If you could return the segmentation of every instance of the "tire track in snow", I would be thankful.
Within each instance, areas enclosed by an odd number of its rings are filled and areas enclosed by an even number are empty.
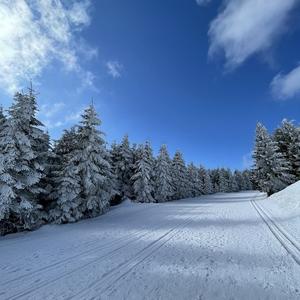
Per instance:
[[[192,221],[193,217],[190,217],[184,222],[179,223],[174,227],[165,233],[142,249],[136,253],[134,257],[129,258],[106,273],[99,279],[96,279],[85,288],[81,290],[76,294],[66,298],[68,300],[76,298],[81,300],[83,296],[82,294],[90,290],[90,289],[94,289],[97,294],[101,295],[110,289],[114,283],[126,276],[126,275],[152,255],[157,251],[170,240],[176,236],[177,236],[181,229],[178,230],[177,228],[186,225]]]
[[[272,218],[256,201],[252,199],[251,202],[254,208],[275,237],[291,256],[298,265],[300,265],[300,247],[299,243],[292,238],[284,229],[275,222]]]
[[[30,286],[30,288],[24,290],[11,296],[9,296],[4,299],[19,299],[23,297],[33,293],[63,278],[72,274],[73,273],[84,269],[96,262],[100,262],[105,260],[107,259],[111,259],[119,255],[119,250],[125,249],[128,245],[132,244],[145,237],[153,235],[156,229],[158,229],[165,225],[169,223],[169,220],[168,220],[162,224],[157,225],[159,226],[152,227],[150,230],[148,227],[148,232],[139,236],[136,238],[134,238],[117,248],[112,250],[105,254],[100,256],[93,260],[68,272],[66,272],[63,274],[51,280],[47,279],[43,281],[38,283],[39,284],[34,287]],[[139,234],[140,233],[139,229],[135,234],[135,236]],[[5,293],[0,293],[2,297]],[[130,234],[126,236],[132,236],[132,234]],[[166,216],[169,216],[173,214],[170,214]],[[123,238],[123,240],[121,242],[125,240]]]

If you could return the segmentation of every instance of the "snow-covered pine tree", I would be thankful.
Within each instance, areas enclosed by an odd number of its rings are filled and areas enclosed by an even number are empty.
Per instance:
[[[244,170],[242,173],[243,179],[244,177],[245,186],[245,190],[253,190],[252,177],[252,172],[249,170]]]
[[[121,163],[122,159],[121,154],[121,146],[115,142],[114,141],[111,145],[110,152],[111,164],[113,172],[115,175],[115,186],[116,194],[114,197],[118,196],[118,197],[122,198],[123,183],[122,180],[122,172]]]
[[[51,211],[51,215],[54,220],[60,223],[73,222],[83,218],[96,216],[105,212],[109,206],[109,201],[114,192],[114,178],[111,167],[109,155],[106,149],[104,140],[101,133],[97,128],[101,123],[97,116],[94,106],[92,104],[83,112],[81,124],[77,129],[73,128],[71,132],[66,132],[61,141],[56,146],[56,152],[61,154],[60,160],[63,167],[58,170],[57,175],[57,187],[54,192],[54,197],[56,200],[56,207]]]
[[[14,221],[12,216],[12,212],[16,210],[15,203],[16,196],[14,190],[15,181],[13,178],[11,173],[15,163],[17,150],[13,138],[13,133],[12,129],[11,122],[7,120],[5,116],[1,106],[0,113],[0,235],[3,235],[7,233],[12,232],[17,230],[17,225]]]
[[[230,191],[233,192],[238,192],[239,190],[239,188],[237,180],[235,173],[236,172],[231,173],[233,172],[230,172]]]
[[[290,166],[279,151],[277,143],[271,138],[266,129],[262,124],[258,123],[256,129],[255,147],[253,153],[253,157],[255,165],[255,177],[257,181],[257,184],[261,191],[267,192],[269,194],[276,192],[281,190],[294,181],[289,174]]]
[[[200,195],[201,195],[201,188],[202,188],[200,180],[199,171],[197,167],[192,163],[190,163],[187,167],[187,192],[186,197],[196,197]]]
[[[236,187],[237,191],[238,191],[244,190],[245,183],[241,171],[237,170],[235,170],[233,175],[235,179],[236,185],[237,185]]]
[[[6,121],[6,116],[4,115],[3,108],[4,107],[0,106],[0,133],[3,128]]]
[[[39,158],[39,149],[37,146],[40,136],[44,134],[38,127],[43,125],[35,118],[37,110],[35,97],[31,89],[29,94],[19,93],[15,93],[14,101],[8,112],[9,115],[2,133],[1,140],[1,157],[0,161],[1,177],[1,197],[3,202],[9,203],[10,212],[5,211],[13,221],[14,225],[14,230],[31,229],[39,224],[41,217],[41,205],[39,205],[39,197],[43,191],[40,184],[41,180],[44,176],[44,167]]]
[[[170,163],[171,163],[168,151],[166,145],[162,145],[160,149],[159,154],[156,160],[155,165],[154,171],[155,177],[154,191],[155,198],[157,202],[164,202],[170,199],[173,193],[172,187],[171,176],[171,171],[170,167],[171,167]]]
[[[93,105],[91,105],[83,112],[81,124],[78,128],[78,149],[72,159],[76,162],[76,166],[81,178],[82,195],[83,201],[81,209],[86,217],[92,217],[104,213],[109,207],[109,203],[110,199],[115,192],[114,181],[114,177],[110,161],[109,153],[106,149],[106,145],[102,135],[104,134],[96,128],[101,124],[101,122],[97,115],[96,111]]]
[[[187,193],[187,172],[185,162],[183,158],[182,154],[180,151],[176,151],[176,152],[172,161],[171,166],[172,176],[171,174],[173,190],[174,191],[172,199],[176,200],[179,199],[185,198]]]
[[[153,180],[154,164],[152,151],[149,141],[144,145],[139,145],[136,151],[136,159],[134,167],[135,172],[132,177],[133,185],[135,196],[136,201],[145,203],[156,202],[153,196],[154,192],[154,184]]]
[[[213,187],[211,178],[210,173],[210,171],[205,169],[202,165],[200,168],[201,176],[203,179],[203,194],[208,195],[213,193]]]
[[[203,167],[205,166],[200,165],[198,169],[198,177],[199,183],[198,187],[199,195],[203,195],[206,194],[205,180],[207,180],[207,172],[205,168]]]
[[[219,183],[219,191],[222,192],[230,192],[230,185],[229,180],[230,174],[229,170],[222,168],[220,169],[218,169]]]
[[[210,176],[212,184],[213,190],[212,188],[213,192],[213,193],[217,193],[220,192],[219,181],[219,169],[214,169],[210,170]]]
[[[114,144],[111,149],[111,155],[112,161],[116,176],[116,180],[118,184],[118,189],[121,197],[133,198],[133,188],[131,178],[133,175],[133,152],[130,146],[128,135],[125,135],[120,145]]]
[[[78,221],[79,219],[83,218],[83,213],[80,208],[82,202],[81,193],[81,180],[74,156],[78,150],[78,135],[76,127],[73,127],[69,130],[65,130],[61,138],[54,143],[53,155],[50,160],[51,164],[50,176],[49,180],[51,183],[52,189],[50,197],[53,200],[50,206],[49,220],[58,223],[66,223]]]
[[[277,143],[278,147],[278,151],[282,154],[283,158],[289,162],[290,168],[289,172],[292,178],[294,176],[293,182],[294,182],[300,179],[300,133],[299,129],[294,125],[292,121],[289,121],[285,119],[282,122],[280,127],[276,129],[274,135],[274,139]]]

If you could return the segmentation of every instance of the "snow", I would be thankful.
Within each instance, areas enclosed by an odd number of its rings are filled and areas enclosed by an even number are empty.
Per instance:
[[[297,240],[300,241],[300,180],[279,192],[274,194],[268,198],[268,201],[263,202],[263,206],[274,219]]]
[[[241,192],[239,193],[222,193],[190,199],[155,204],[135,203],[126,202],[114,208],[106,214],[97,218],[66,225],[47,225],[34,232],[9,235],[0,239],[0,299],[6,299],[300,299],[300,267],[277,239],[255,209],[255,205],[269,209],[274,208],[284,201],[275,195],[267,200],[264,194],[256,192]],[[296,215],[292,198],[288,198],[290,213]],[[297,195],[297,187],[292,187],[287,193]]]

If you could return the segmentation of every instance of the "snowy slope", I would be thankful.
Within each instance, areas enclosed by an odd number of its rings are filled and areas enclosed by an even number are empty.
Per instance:
[[[263,207],[274,217],[274,219],[299,241],[300,241],[300,180],[281,191],[270,196],[267,200],[262,202]]]
[[[293,258],[275,237],[256,210],[254,200],[261,206],[271,202],[263,194],[255,192],[242,193],[222,194],[157,204],[137,204],[127,202],[113,209],[105,215],[98,218],[67,225],[48,225],[35,232],[12,235],[0,239],[0,299],[139,299],[173,299],[300,299],[300,267]]]

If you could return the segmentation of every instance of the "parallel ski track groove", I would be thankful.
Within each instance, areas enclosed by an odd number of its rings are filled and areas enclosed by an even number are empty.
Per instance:
[[[107,253],[98,257],[95,259],[82,266],[80,266],[55,278],[51,280],[40,282],[39,283],[36,287],[27,289],[14,295],[10,296],[4,299],[19,299],[30,294],[35,292],[40,289],[51,284],[60,279],[70,275],[71,274],[79,270],[81,270],[96,262],[97,261],[101,261],[108,258],[112,258],[118,254],[118,251],[135,242],[141,239],[146,236],[153,234],[153,230],[160,228],[162,224],[161,224],[154,228],[153,227],[151,232],[148,232],[131,240],[128,242],[113,250],[108,254]],[[138,230],[134,235],[138,235]],[[168,219],[164,224],[169,222]]]
[[[291,256],[298,265],[300,265],[300,248],[298,243],[291,238],[291,236],[282,229],[266,212],[256,201],[252,199],[251,202],[254,208],[275,237],[285,249]]]
[[[70,257],[66,257],[66,258],[43,267],[24,274],[6,281],[6,282],[1,283],[1,285],[6,285],[26,277],[34,275],[46,270],[50,269],[64,263],[86,254],[90,254],[95,253],[95,252],[100,250],[104,250],[109,247],[116,245],[125,240],[129,237],[133,237],[137,235],[140,231],[141,229],[137,230],[136,229],[133,233],[127,234],[115,240],[84,251],[78,253]],[[90,246],[94,246],[92,245],[99,243],[99,240],[98,240],[91,243],[86,243]]]
[[[80,291],[74,295],[66,298],[66,300],[70,300],[75,298],[82,299],[81,295],[85,292],[92,288],[94,288],[100,294],[108,290],[113,284],[117,280],[121,279],[133,269],[136,267],[158,250],[171,239],[178,235],[181,230],[176,230],[180,226],[184,226],[191,222],[194,217],[189,217],[185,222],[181,222],[158,238],[136,253],[135,256],[128,259],[115,267],[102,276],[101,278],[94,281],[85,288]],[[162,240],[174,231],[175,232],[165,240],[160,243],[158,243]],[[124,269],[124,271],[117,279],[114,277]],[[101,291],[101,287],[105,284],[105,286]],[[134,263],[135,260],[138,260],[138,262]],[[147,252],[148,249],[151,252]],[[100,288],[97,288],[100,284]]]
[[[31,237],[27,235],[31,233],[30,231],[28,232],[23,232],[24,236],[18,238],[18,241],[13,240],[11,241],[5,239],[5,237],[0,238],[0,242],[2,241],[6,243],[4,245],[0,244],[0,248],[10,247],[11,246],[16,245],[18,246],[20,241],[25,242],[32,242],[32,237]],[[139,213],[145,211],[149,211],[147,210],[155,208],[154,206],[150,208],[149,207],[143,208],[136,210],[133,212],[131,213]],[[117,209],[116,211],[112,210],[111,213],[109,210],[109,214],[104,215],[101,217],[113,216],[117,214],[118,214],[119,211]],[[43,240],[48,239],[47,235],[46,237],[42,237]],[[21,231],[20,234],[22,234]],[[84,219],[83,221],[85,221]]]

